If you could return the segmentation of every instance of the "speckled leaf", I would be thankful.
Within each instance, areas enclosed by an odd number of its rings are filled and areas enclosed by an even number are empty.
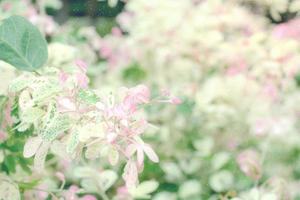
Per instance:
[[[20,91],[29,86],[32,82],[33,81],[29,78],[27,78],[22,76],[18,78],[13,80],[10,84],[9,87],[9,92],[11,92],[15,93]]]
[[[44,83],[46,84],[43,84],[33,92],[32,96],[35,102],[38,102],[43,100],[51,96],[56,93],[58,93],[61,89],[60,87],[55,84],[48,83]]]
[[[13,16],[4,20],[0,28],[0,59],[12,65],[20,70],[30,71],[34,71],[43,66],[43,65],[47,60],[48,56],[47,43],[45,39],[41,34],[38,29],[27,20],[20,16]]]
[[[73,153],[79,143],[78,135],[79,135],[77,131],[74,131],[70,136],[70,137],[67,144],[67,152],[69,153]]]
[[[70,124],[70,120],[67,116],[63,115],[58,115],[54,117],[50,122],[41,132],[42,138],[45,140],[50,141],[54,140],[57,136],[70,128],[71,122]]]
[[[50,146],[50,142],[43,142],[40,147],[37,151],[34,158],[34,169],[39,172],[43,170],[44,168],[44,166],[47,154]]]

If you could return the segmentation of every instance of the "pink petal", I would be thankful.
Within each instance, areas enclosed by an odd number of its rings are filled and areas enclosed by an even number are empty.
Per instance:
[[[171,104],[178,105],[182,103],[182,100],[177,97],[172,97],[171,100]]]

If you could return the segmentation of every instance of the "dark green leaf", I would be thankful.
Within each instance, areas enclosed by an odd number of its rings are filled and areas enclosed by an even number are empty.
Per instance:
[[[47,60],[48,56],[47,43],[45,39],[41,34],[37,28],[24,18],[20,16],[13,16],[4,20],[0,28],[0,59],[12,65],[20,70],[30,71],[34,71],[41,67]]]

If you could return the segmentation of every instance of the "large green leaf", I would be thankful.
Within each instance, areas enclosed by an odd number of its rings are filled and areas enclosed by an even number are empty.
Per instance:
[[[4,20],[0,28],[0,59],[12,65],[20,70],[30,71],[34,71],[41,67],[47,60],[48,56],[47,43],[45,39],[42,35],[37,28],[24,18],[20,16],[13,16]]]

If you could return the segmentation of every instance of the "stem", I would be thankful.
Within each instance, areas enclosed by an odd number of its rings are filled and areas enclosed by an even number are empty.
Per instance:
[[[267,152],[270,144],[271,134],[269,133],[266,139],[266,142],[265,142],[263,150],[262,155],[260,162],[260,164],[263,170],[263,165],[266,159]],[[255,189],[256,187],[259,191],[258,184],[260,179],[257,179],[255,182]],[[260,194],[259,195],[260,197]]]

